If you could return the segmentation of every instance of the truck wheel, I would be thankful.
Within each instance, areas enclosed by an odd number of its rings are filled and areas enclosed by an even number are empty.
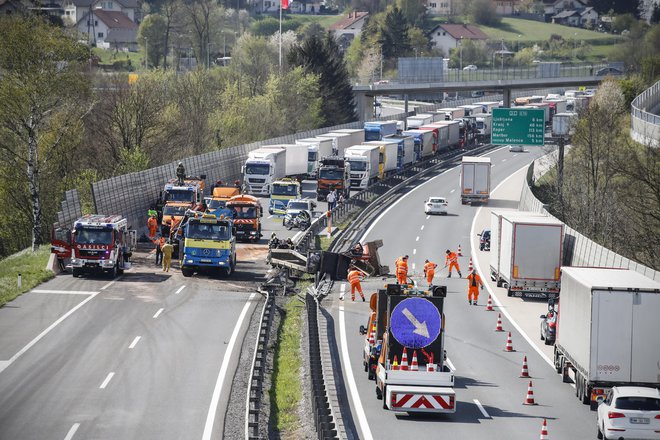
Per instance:
[[[382,393],[379,386],[377,384],[375,388],[376,394],[376,396],[378,400],[381,400],[382,398]]]
[[[112,269],[109,273],[110,273],[110,277],[113,279],[117,277],[118,273],[118,263],[114,265]]]
[[[366,372],[370,371],[368,370],[368,366],[367,362],[364,362],[363,360],[364,371]]]
[[[496,281],[496,286],[498,287],[502,287],[502,280],[498,278]]]
[[[549,346],[553,344],[553,341],[547,338],[546,337],[544,341],[545,345]]]
[[[72,270],[72,275],[74,278],[78,278],[79,277],[81,273],[80,269],[74,268]]]
[[[192,276],[194,272],[193,269],[186,267],[182,267],[181,271],[183,276],[186,277],[190,277]]]
[[[581,400],[583,404],[587,405],[591,403],[591,392],[585,377],[582,381],[582,398]]]
[[[554,355],[554,367],[556,371],[556,373],[561,373],[561,365],[556,347],[555,346]]]

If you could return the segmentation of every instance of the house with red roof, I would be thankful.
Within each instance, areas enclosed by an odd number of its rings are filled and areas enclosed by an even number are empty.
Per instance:
[[[123,12],[100,9],[92,9],[79,20],[76,24],[78,31],[87,38],[90,44],[94,44],[99,47],[133,51],[137,50],[137,39],[138,25],[134,22]]]
[[[434,48],[441,50],[443,54],[448,56],[451,50],[460,47],[463,40],[484,41],[484,42],[490,38],[477,27],[473,25],[463,24],[439,24],[429,33],[429,37]]]
[[[353,11],[343,18],[329,27],[329,30],[333,33],[341,48],[345,50],[360,33],[363,26],[364,26],[369,13],[365,12]]]

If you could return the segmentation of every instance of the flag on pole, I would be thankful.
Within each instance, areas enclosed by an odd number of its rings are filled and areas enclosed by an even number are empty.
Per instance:
[[[289,5],[289,0],[281,0],[281,8],[284,9],[288,9]]]

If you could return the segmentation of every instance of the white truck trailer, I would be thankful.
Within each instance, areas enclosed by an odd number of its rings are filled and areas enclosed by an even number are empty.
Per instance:
[[[373,182],[378,179],[379,171],[379,164],[380,146],[376,145],[358,145],[349,147],[345,151],[345,158],[350,162],[350,188],[365,189]]]
[[[558,310],[558,320],[554,359],[555,370],[561,374],[564,382],[575,381],[577,398],[594,409],[612,386],[644,386],[656,388],[660,386],[660,323],[658,312],[660,308],[660,283],[631,270],[610,268],[563,267],[561,277],[561,291]]]
[[[491,161],[489,157],[479,157],[463,156],[462,160],[460,176],[461,204],[465,204],[478,202],[487,203],[490,197],[491,181]]]
[[[484,101],[480,102],[476,102],[473,104],[477,105],[481,105],[482,107],[482,112],[492,114],[492,110],[495,108],[500,108],[500,104],[499,102],[491,101]]]
[[[278,144],[274,145],[268,145],[261,147],[268,149],[283,149],[286,151],[285,158],[285,177],[303,177],[306,175],[308,167],[308,149],[307,145],[301,144]]]
[[[455,119],[461,118],[465,116],[465,110],[462,108],[443,108],[438,110],[442,112],[445,114],[444,120],[448,121],[452,121]]]
[[[269,195],[271,184],[275,181],[280,179],[286,176],[286,150],[283,148],[262,147],[250,152],[242,170],[244,177],[244,182],[247,188],[248,194],[265,195]]]
[[[296,144],[303,144],[308,146],[308,166],[307,170],[308,178],[316,178],[316,175],[320,159],[324,157],[332,156],[333,148],[333,143],[331,138],[324,138],[317,137],[313,138],[307,138],[296,140]]]
[[[350,145],[348,146],[357,145],[362,143],[366,140],[365,137],[365,130],[362,128],[358,129],[340,129],[333,131],[336,133],[345,133],[351,135]]]
[[[434,118],[434,114],[419,114],[417,115],[408,117],[406,121],[408,130],[415,129],[423,125],[433,122]]]
[[[577,121],[577,114],[573,112],[566,112],[564,113],[558,113],[554,115],[552,122],[552,132],[553,136],[567,136],[573,133],[574,125]]]
[[[491,213],[491,252],[490,275],[499,287],[506,287],[508,296],[547,298],[555,298],[559,295],[560,281],[560,270],[563,260],[564,224],[556,219],[535,213],[524,213],[513,211]],[[493,240],[493,231],[495,231],[495,240]]]
[[[383,179],[390,174],[397,171],[398,141],[394,141],[386,139],[379,141],[372,141],[366,142],[362,145],[375,145],[379,146],[379,171],[378,175],[379,179]]]
[[[475,116],[473,115],[484,113],[483,108],[483,106],[475,103],[476,104],[468,104],[459,106],[459,108],[465,109],[464,110],[464,116]]]
[[[361,141],[356,143],[352,142],[353,135],[349,133],[335,132],[331,132],[323,134],[316,137],[329,138],[333,140],[333,156],[337,156],[341,157],[344,156],[344,151],[349,147],[361,143]]]
[[[478,132],[477,133],[477,138],[479,142],[484,143],[489,143],[491,139],[492,121],[492,114],[483,113],[481,114],[476,114],[476,123]]]
[[[451,120],[452,121],[440,121],[436,124],[441,124],[448,127],[448,148],[455,148],[459,147],[460,143],[460,125],[459,121],[455,121]]]

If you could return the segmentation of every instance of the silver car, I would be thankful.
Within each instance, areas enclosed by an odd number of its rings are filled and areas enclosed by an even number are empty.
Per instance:
[[[448,202],[447,202],[446,198],[442,197],[429,197],[424,203],[424,211],[427,215],[432,214],[439,214],[446,215],[447,213]]]
[[[509,145],[508,148],[510,152],[524,152],[524,147],[521,145]]]

